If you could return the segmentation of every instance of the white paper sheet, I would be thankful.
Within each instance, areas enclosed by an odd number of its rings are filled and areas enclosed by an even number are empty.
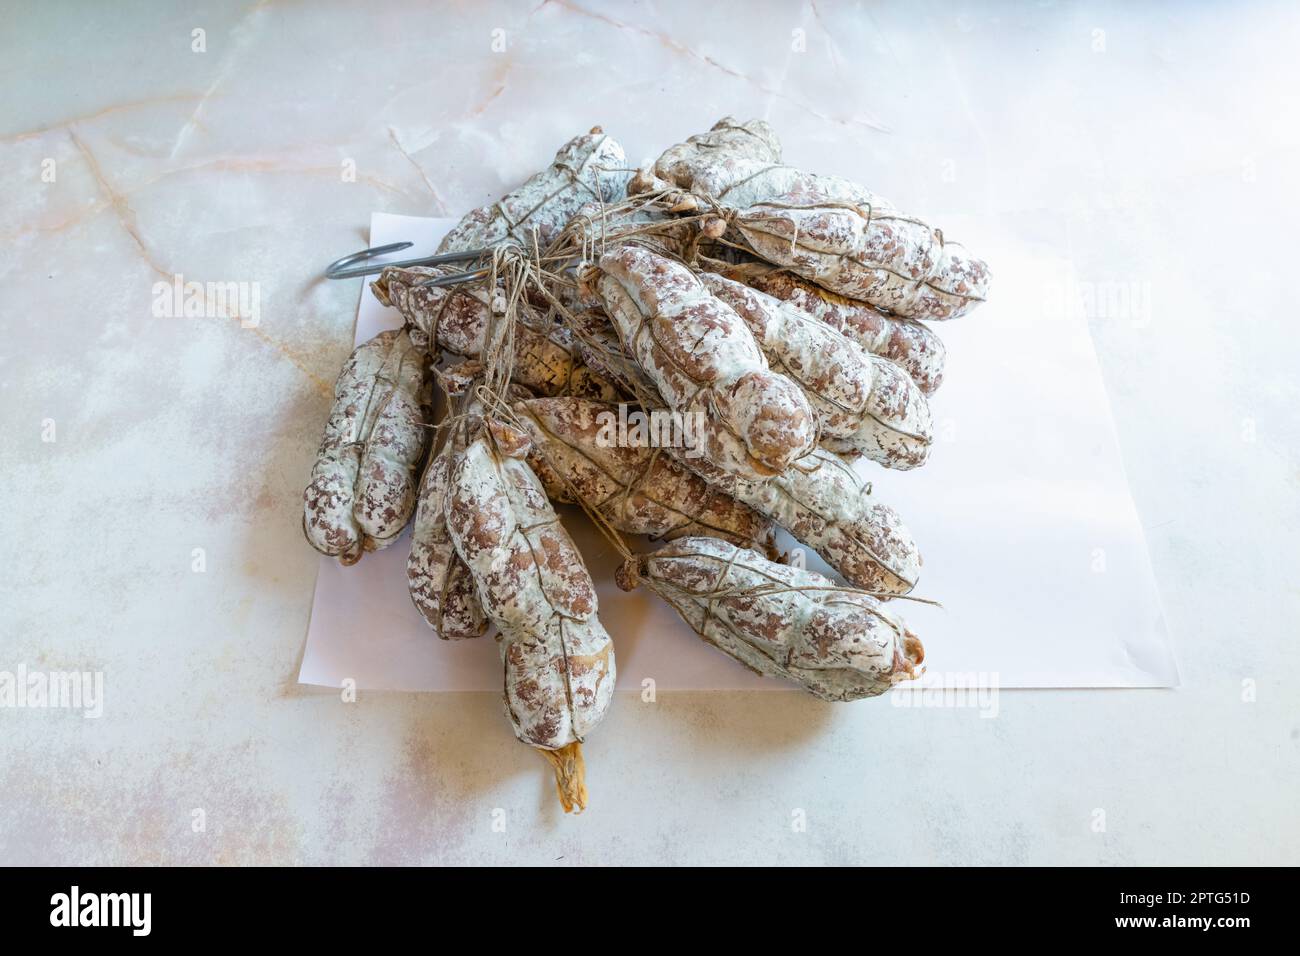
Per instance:
[[[1128,490],[1101,374],[1069,264],[1016,248],[982,247],[980,251],[994,266],[994,298],[970,316],[938,327],[950,353],[945,381],[933,399],[937,439],[930,461],[918,471],[897,473],[863,463],[877,497],[899,509],[921,546],[925,564],[917,593],[943,602],[942,609],[901,601],[895,605],[927,647],[927,685],[973,687],[1148,687],[1177,685],[1178,676],[1136,509]],[[454,643],[437,639],[412,605],[405,585],[406,537],[348,569],[322,558],[299,681],[336,688],[349,677],[363,690],[499,690],[501,679],[497,650],[491,637]],[[621,689],[638,689],[650,677],[659,689],[786,689],[793,685],[760,678],[706,645],[651,593],[623,593],[612,583],[617,556],[579,510],[560,509],[598,584],[601,620],[615,640]],[[371,245],[413,240],[403,258],[431,252],[454,221],[376,214],[371,221]],[[396,311],[379,305],[367,283],[360,298],[356,342],[401,323]],[[809,567],[829,570],[810,553]]]

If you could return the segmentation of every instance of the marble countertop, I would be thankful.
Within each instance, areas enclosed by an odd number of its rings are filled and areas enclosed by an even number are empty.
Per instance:
[[[11,10],[2,40],[7,108],[0,120],[2,535],[14,547],[0,604],[0,666],[102,673],[105,711],[97,720],[61,709],[0,709],[0,861],[39,863],[1300,863],[1296,543],[1300,528],[1299,360],[1287,262],[1300,191],[1294,171],[1300,161],[1300,13],[1282,2],[1215,8],[1105,4],[705,4],[554,0],[528,3],[348,4],[27,5]],[[940,223],[959,218],[969,246],[995,230],[1075,264],[1184,679],[1177,691],[1003,691],[995,720],[974,709],[825,705],[791,692],[623,694],[587,750],[592,807],[579,818],[563,816],[540,760],[514,741],[493,694],[366,694],[353,704],[295,684],[318,558],[301,540],[299,498],[354,320],[359,283],[319,281],[325,262],[363,245],[370,211],[454,216],[520,182],[576,132],[601,123],[640,161],[725,114],[766,117],[779,129],[792,162],[851,177]],[[157,285],[177,277],[256,290],[257,299],[207,316],[159,315]]]

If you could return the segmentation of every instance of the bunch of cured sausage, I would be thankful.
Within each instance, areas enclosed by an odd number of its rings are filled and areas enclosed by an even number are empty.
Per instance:
[[[609,708],[616,680],[614,644],[600,622],[593,580],[552,503],[578,503],[621,548],[620,587],[646,586],[670,605],[704,641],[760,674],[786,679],[827,701],[872,697],[921,672],[923,646],[887,604],[916,587],[923,562],[901,515],[871,494],[870,468],[915,469],[928,460],[933,434],[930,401],[941,384],[946,350],[928,322],[957,318],[986,298],[989,267],[939,230],[850,181],[783,165],[779,140],[768,123],[726,119],[664,152],[650,169],[629,169],[621,146],[599,128],[566,142],[549,166],[495,203],[472,211],[445,237],[439,252],[482,250],[483,261],[464,280],[447,266],[385,269],[371,288],[405,323],[357,347],[338,378],[332,410],[304,499],[304,532],[314,548],[348,565],[389,544],[410,524],[409,588],[415,606],[440,638],[459,641],[494,631],[503,666],[505,710],[516,735],[550,761],[565,810],[582,809],[587,801],[581,743]],[[815,573],[776,551],[777,528],[819,555],[839,579]]]

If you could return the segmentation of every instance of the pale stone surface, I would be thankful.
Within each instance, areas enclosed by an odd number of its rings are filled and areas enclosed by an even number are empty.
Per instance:
[[[0,161],[4,539],[12,548],[0,610],[0,668],[102,669],[108,701],[98,721],[52,710],[0,710],[0,862],[615,862],[1300,863],[1295,566],[1300,517],[1297,348],[1289,255],[1298,211],[1297,11],[1286,3],[1144,11],[1123,5],[876,7],[779,4],[738,17],[726,4],[553,2],[456,5],[21,5],[7,14]],[[514,739],[495,694],[365,694],[353,705],[294,684],[318,560],[300,536],[300,500],[337,371],[350,349],[358,283],[316,281],[326,261],[363,245],[370,211],[455,215],[518,185],[575,133],[600,122],[640,162],[726,115],[766,117],[782,134],[787,162],[850,177],[954,232],[975,252],[995,229],[1073,264],[1090,318],[1183,674],[1178,691],[1004,692],[994,720],[973,709],[902,710],[883,700],[833,706],[792,693],[621,695],[586,749],[591,808],[577,819],[560,813],[549,767]],[[260,320],[152,317],[152,285],[179,272],[188,280],[260,283]],[[192,29],[206,30],[206,53],[192,53]]]

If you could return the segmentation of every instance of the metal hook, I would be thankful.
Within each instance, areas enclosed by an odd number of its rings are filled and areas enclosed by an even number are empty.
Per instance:
[[[489,276],[491,270],[486,268],[473,271],[433,277],[421,281],[414,284],[415,288],[448,286]]]
[[[385,268],[394,267],[400,268],[433,265],[444,263],[476,260],[491,252],[484,248],[438,254],[405,260],[373,263],[367,261],[380,256],[410,248],[414,243],[405,241],[365,249],[334,261],[325,270],[325,277],[331,279],[343,279],[379,273]],[[419,285],[446,285],[487,274],[487,269],[474,272],[438,277],[419,283]],[[357,263],[368,263],[364,265],[354,265]]]

